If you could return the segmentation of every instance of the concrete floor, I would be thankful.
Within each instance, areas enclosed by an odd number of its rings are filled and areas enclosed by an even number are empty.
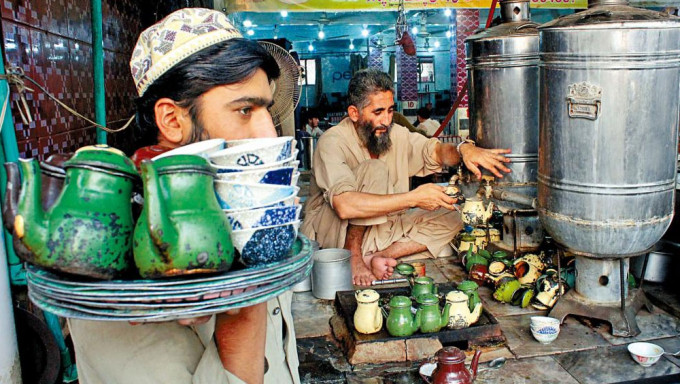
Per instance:
[[[491,298],[491,290],[483,287],[479,290],[486,309],[495,316],[501,326],[505,340],[503,344],[483,348],[476,383],[595,383],[648,382],[652,383],[680,382],[680,359],[666,355],[652,367],[644,368],[632,360],[626,348],[627,344],[638,341],[651,341],[661,346],[668,352],[680,351],[680,319],[656,306],[651,314],[642,309],[636,318],[642,333],[634,338],[612,337],[608,324],[594,320],[569,316],[561,327],[559,338],[547,346],[536,342],[529,330],[529,316],[546,313],[530,309],[524,309],[497,302]],[[339,343],[333,338],[328,320],[335,314],[332,301],[315,299],[310,292],[301,292],[294,295],[293,309],[300,361],[300,371],[303,383],[421,383],[417,371],[422,362],[404,362],[375,365],[368,364],[350,365]],[[439,283],[451,281],[459,282],[463,268],[455,257],[425,261],[427,273]],[[500,368],[491,369],[486,362],[501,356],[507,357],[507,363]],[[666,295],[666,301],[674,301],[674,295]],[[472,351],[467,351],[469,362]],[[651,291],[659,287],[649,286]],[[666,307],[672,310],[674,304]]]

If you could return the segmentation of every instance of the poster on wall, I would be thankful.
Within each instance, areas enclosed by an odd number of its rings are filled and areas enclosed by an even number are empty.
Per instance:
[[[253,12],[278,12],[283,10],[295,12],[330,11],[372,11],[397,10],[398,0],[231,0],[226,2],[226,9],[228,13],[249,11]],[[417,10],[443,8],[490,8],[492,0],[404,0],[405,9]],[[587,8],[587,0],[531,0],[531,6],[538,8],[561,8],[566,9]]]

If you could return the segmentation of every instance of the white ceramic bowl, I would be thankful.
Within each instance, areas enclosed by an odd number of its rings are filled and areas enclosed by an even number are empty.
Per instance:
[[[224,149],[210,154],[210,161],[217,165],[235,167],[245,167],[260,166],[275,163],[292,157],[293,151],[292,142],[292,138],[288,137],[285,141],[278,140],[274,141],[269,140],[255,139],[250,142]]]
[[[295,240],[300,225],[300,221],[293,222],[280,225],[232,231],[231,236],[234,247],[239,253],[242,262],[248,266],[255,266],[262,265],[283,260],[289,255],[289,251]]]
[[[295,175],[300,175],[297,171],[296,167],[289,166],[289,167],[270,168],[261,170],[223,173],[217,173],[217,178],[221,180],[229,181],[237,183],[260,184],[293,185],[297,183],[293,183]]]
[[[230,210],[251,209],[269,206],[282,199],[292,196],[297,196],[300,187],[287,185],[287,186],[267,184],[242,184],[216,179],[214,184],[219,203],[223,209]]]
[[[627,348],[630,353],[632,358],[638,363],[644,367],[648,367],[656,363],[664,353],[664,349],[656,344],[644,342],[638,342],[629,344]]]
[[[182,146],[166,152],[154,157],[153,160],[159,159],[165,157],[175,155],[201,155],[206,157],[213,153],[224,149],[226,141],[223,139],[210,139]]]
[[[223,211],[228,214],[231,213],[247,211],[249,210],[262,208],[277,207],[291,206],[296,205],[297,195],[290,195],[292,196],[285,197],[277,200],[263,207],[252,208],[224,209],[223,207]]]
[[[277,168],[286,167],[293,167],[297,169],[299,162],[296,158],[298,151],[294,151],[292,156],[279,162],[264,165],[260,166],[244,167],[238,166],[222,166],[211,163],[212,168],[219,174],[222,173],[240,172],[249,171],[254,171]]]
[[[279,225],[291,222],[298,221],[302,206],[300,205],[293,205],[291,206],[271,207],[233,212],[228,212],[227,216],[231,225],[232,230],[248,229],[269,226]]]
[[[531,326],[534,327],[551,326],[555,327],[559,330],[560,325],[560,321],[558,319],[546,316],[533,316],[530,318],[531,322]]]
[[[549,344],[557,338],[559,334],[559,329],[552,326],[543,326],[539,328],[531,327],[531,332],[533,336],[539,343],[544,344]]]
[[[228,140],[225,144],[225,148],[229,148],[245,144],[250,144],[254,142],[266,143],[270,143],[273,145],[284,142],[291,141],[292,147],[296,147],[297,141],[291,136],[283,136],[281,137],[260,138],[256,138],[233,140]]]

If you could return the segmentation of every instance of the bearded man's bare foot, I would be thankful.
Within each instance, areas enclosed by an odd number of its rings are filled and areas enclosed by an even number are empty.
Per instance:
[[[371,271],[374,276],[381,280],[387,279],[393,274],[394,268],[397,264],[396,260],[392,258],[380,256],[378,252],[364,256],[364,261]]]
[[[361,286],[370,286],[371,284],[376,278],[369,268],[365,263],[363,259],[358,257],[351,257],[350,261],[351,265],[353,284]]]

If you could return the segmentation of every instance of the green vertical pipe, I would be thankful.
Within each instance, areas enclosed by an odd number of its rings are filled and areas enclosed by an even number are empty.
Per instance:
[[[11,100],[7,79],[0,79],[0,111],[3,104],[7,99],[7,107],[1,129],[2,147],[0,153],[0,164],[7,161],[14,162],[18,161],[19,155],[13,119],[10,106]],[[15,285],[26,285],[25,272],[21,262],[14,251],[11,234],[2,227],[2,231],[4,235],[11,283]],[[0,195],[3,203],[6,190],[7,181],[6,174],[4,167],[0,167]],[[0,76],[5,74],[4,60],[0,60]]]
[[[102,31],[102,4],[101,0],[91,0],[92,16],[92,35],[93,57],[94,93],[95,115],[95,122],[100,125],[105,126],[106,122],[105,95],[104,66],[103,34]],[[107,144],[107,139],[106,132],[97,127],[97,144]]]

